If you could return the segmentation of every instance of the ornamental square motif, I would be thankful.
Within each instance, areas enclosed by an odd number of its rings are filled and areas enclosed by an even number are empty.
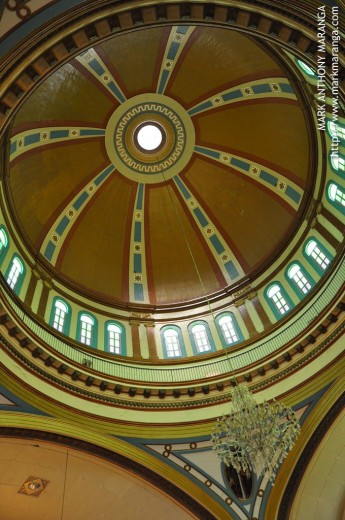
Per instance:
[[[278,85],[280,84],[274,83],[272,84],[270,84],[271,90],[274,92],[280,92],[281,90],[280,86]]]
[[[185,143],[185,131],[183,125],[175,112],[166,106],[154,103],[145,103],[132,108],[126,113],[119,122],[115,131],[115,142],[118,155],[123,162],[132,169],[141,173],[157,173],[166,170],[178,161],[183,151]],[[170,154],[159,162],[154,164],[140,162],[130,155],[124,144],[127,124],[135,117],[146,113],[150,114],[155,113],[164,116],[175,130],[175,145]]]
[[[252,95],[253,94],[253,90],[249,87],[248,87],[241,89],[243,94],[246,96]]]
[[[223,101],[224,100],[220,97],[218,96],[212,99],[212,104],[215,106],[221,105]]]

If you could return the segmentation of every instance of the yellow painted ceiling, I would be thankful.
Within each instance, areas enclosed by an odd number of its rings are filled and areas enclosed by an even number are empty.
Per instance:
[[[259,271],[267,266],[277,251],[286,246],[299,214],[309,174],[309,147],[307,125],[300,100],[289,86],[286,72],[276,58],[250,38],[226,29],[183,26],[145,29],[113,37],[62,66],[42,83],[21,106],[12,125],[11,141],[16,150],[10,158],[7,181],[18,229],[34,255],[43,258],[55,277],[71,282],[83,293],[113,302],[160,305],[190,301],[238,284],[255,269]],[[164,171],[141,177],[128,159],[128,176],[124,176],[107,152],[110,146],[117,150],[116,138],[106,127],[112,115],[120,113],[123,103],[149,103],[154,93],[162,96],[161,104],[169,107],[173,100],[195,129],[195,142],[186,143],[186,132],[179,156],[190,155],[187,165],[180,168],[177,162],[173,169],[166,165]],[[217,101],[225,92],[241,92],[228,102]],[[98,185],[95,179],[107,166],[113,169]],[[84,192],[87,198],[75,209],[75,199]],[[299,195],[297,201],[287,195],[290,188]],[[142,204],[138,206],[137,195],[142,188]],[[69,136],[56,138],[60,130]],[[163,113],[163,123],[172,124]],[[149,162],[156,156],[143,155]],[[172,126],[172,133],[176,138],[177,127]],[[218,155],[218,159],[208,153],[210,149]],[[195,106],[207,104],[195,111]],[[201,283],[195,265],[200,271]]]

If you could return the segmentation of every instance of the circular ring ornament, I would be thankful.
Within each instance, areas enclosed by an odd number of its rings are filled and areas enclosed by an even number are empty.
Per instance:
[[[116,109],[111,116],[106,127],[105,140],[107,154],[117,170],[126,177],[136,182],[147,183],[159,183],[170,179],[181,172],[188,163],[193,153],[195,144],[195,130],[191,119],[187,111],[177,102],[167,96],[156,94],[145,94],[133,97],[127,100]],[[138,133],[146,126],[154,126],[161,132],[162,138],[158,146],[151,150],[143,148],[138,141]]]

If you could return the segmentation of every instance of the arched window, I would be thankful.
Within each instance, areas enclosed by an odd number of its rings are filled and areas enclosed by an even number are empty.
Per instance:
[[[191,327],[191,331],[196,348],[199,353],[206,352],[212,350],[212,348],[208,337],[207,330],[205,325],[198,323],[200,324],[196,324]]]
[[[336,137],[341,141],[345,141],[345,126],[339,123],[336,123],[332,121],[327,121],[327,129],[331,137]]]
[[[106,333],[107,351],[111,353],[118,354],[122,354],[122,328],[114,323],[108,323],[106,326]]]
[[[345,192],[338,185],[333,182],[331,182],[328,186],[327,194],[330,201],[338,209],[343,212],[345,212]]]
[[[288,279],[293,281],[298,290],[304,295],[308,293],[312,287],[312,283],[311,282],[304,272],[301,267],[298,263],[294,263],[288,268],[287,275]]]
[[[14,256],[10,265],[7,271],[6,280],[9,286],[18,294],[24,277],[24,267],[21,261],[18,256]]]
[[[8,245],[8,238],[4,228],[0,228],[0,258],[6,249]]]
[[[185,356],[184,346],[181,332],[179,328],[173,325],[169,325],[161,329],[161,334],[163,342],[165,352],[165,356],[168,358]]]
[[[93,346],[95,341],[95,325],[96,323],[94,318],[88,314],[80,314],[79,322],[80,321],[79,341],[84,344],[89,346]]]
[[[51,321],[53,328],[64,334],[68,334],[67,327],[69,321],[68,318],[70,313],[68,305],[59,299],[55,299],[53,307],[53,313]]]
[[[335,171],[335,172],[341,174],[342,176],[345,172],[345,156],[337,152],[332,152],[330,155],[330,160],[332,167]]]
[[[312,265],[318,269],[321,273],[327,269],[331,261],[331,259],[323,248],[317,243],[315,239],[310,239],[306,244],[304,250],[307,258]]]
[[[275,283],[268,288],[266,292],[267,296],[275,315],[278,319],[290,311],[292,306],[287,295],[279,283]]]
[[[222,317],[217,318],[217,322],[225,345],[229,345],[237,342],[241,339],[238,328],[233,315],[229,313],[226,314],[221,316]]]
[[[298,59],[297,62],[299,66],[307,75],[311,77],[315,77],[316,75],[315,71],[308,65],[301,60]]]

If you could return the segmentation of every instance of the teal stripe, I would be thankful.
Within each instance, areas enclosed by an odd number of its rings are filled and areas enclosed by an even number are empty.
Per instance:
[[[88,62],[89,67],[93,69],[96,73],[96,74],[100,76],[105,73],[105,71],[103,67],[101,65],[96,59],[93,59]]]
[[[235,158],[231,158],[230,163],[231,164],[237,167],[246,171],[249,171],[250,167],[250,164],[246,162]]]
[[[172,60],[174,60],[179,49],[180,45],[180,43],[174,42],[172,42],[167,55],[167,59]]]
[[[36,143],[40,141],[40,133],[36,133],[34,134],[33,134],[25,136],[24,140],[24,144],[25,146]]]
[[[136,242],[140,242],[141,240],[141,222],[135,222],[134,229],[134,241]]]
[[[272,186],[276,186],[278,181],[277,177],[274,176],[267,172],[263,170],[260,173],[259,177],[263,179],[266,182],[272,185]]]
[[[207,101],[205,102],[200,104],[193,108],[188,111],[188,114],[191,116],[197,113],[205,110],[212,107],[213,106],[211,101]]]
[[[270,85],[266,84],[262,84],[260,85],[253,85],[252,88],[253,92],[256,94],[271,92],[272,92]]]
[[[216,251],[219,254],[225,251],[224,247],[223,246],[217,236],[218,235],[214,235],[210,237],[210,240]]]
[[[86,200],[88,197],[88,193],[84,191],[75,202],[73,205],[73,207],[77,210],[79,209]]]
[[[182,194],[187,201],[191,196],[191,194],[190,193],[181,180],[178,176],[175,176],[174,179],[175,182],[178,186]]]
[[[161,94],[164,90],[166,84],[170,73],[168,70],[163,70],[160,83],[158,88],[157,92]]]
[[[80,136],[90,136],[105,135],[105,130],[103,129],[81,129],[79,133],[80,133]]]
[[[224,101],[229,101],[238,98],[243,97],[242,91],[240,90],[237,90],[233,91],[223,94],[222,97]]]
[[[94,183],[97,187],[113,170],[114,172],[114,167],[113,165],[109,165],[94,181]]]
[[[51,260],[55,250],[56,246],[50,240],[47,245],[45,250],[44,255],[49,261]]]
[[[107,85],[112,92],[113,92],[120,102],[124,102],[126,99],[123,95],[119,89],[113,81],[110,81]]]
[[[299,203],[301,198],[301,194],[299,193],[290,186],[288,186],[285,191],[285,194],[295,202],[298,204]]]
[[[136,301],[144,301],[143,288],[142,284],[135,283],[134,286],[134,296]]]
[[[69,220],[67,217],[68,216],[64,216],[59,223],[56,229],[56,232],[61,236],[66,228],[69,224],[70,221]]]
[[[185,26],[178,26],[176,30],[176,32],[182,34],[186,34],[189,28],[189,26],[187,25]]]
[[[193,210],[193,211],[197,219],[203,228],[204,227],[208,224],[208,222],[206,218],[200,209],[201,208],[197,208]]]
[[[50,137],[51,139],[60,138],[64,138],[69,136],[69,130],[54,130],[50,132]]]
[[[16,150],[17,146],[17,142],[15,141],[13,142],[11,142],[10,149],[10,155],[14,153]]]
[[[294,91],[291,85],[289,84],[283,83],[279,83],[280,89],[281,87],[282,92],[290,93],[294,94]]]
[[[141,255],[139,254],[134,254],[134,269],[135,273],[141,273],[142,271],[142,266]]]
[[[230,261],[224,264],[224,265],[231,279],[233,279],[239,276],[239,274],[235,266],[232,261]]]
[[[139,184],[138,188],[138,192],[136,208],[138,210],[142,210],[143,198],[143,194],[144,186],[143,184]]]
[[[220,153],[214,150],[212,150],[198,146],[195,146],[194,150],[199,153],[209,156],[213,158],[219,159],[220,157]]]

